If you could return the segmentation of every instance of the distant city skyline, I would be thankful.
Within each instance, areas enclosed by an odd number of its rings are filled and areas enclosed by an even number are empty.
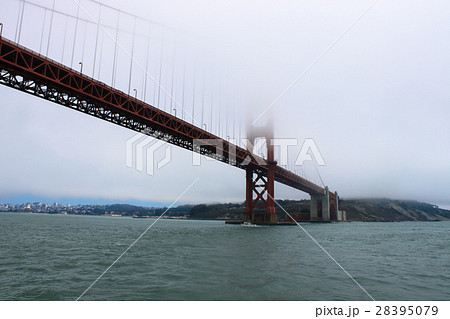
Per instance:
[[[65,206],[69,205],[73,206],[78,205],[100,205],[123,204],[128,204],[137,206],[150,207],[163,207],[167,206],[167,203],[161,202],[149,202],[134,200],[128,200],[123,202],[115,201],[111,199],[93,198],[56,198],[58,199],[51,198],[47,198],[37,197],[34,195],[18,195],[7,198],[0,198],[0,203],[5,205],[6,204],[16,204],[35,203],[39,203],[52,205],[55,203],[61,204]],[[188,203],[180,202],[177,206],[186,204]]]

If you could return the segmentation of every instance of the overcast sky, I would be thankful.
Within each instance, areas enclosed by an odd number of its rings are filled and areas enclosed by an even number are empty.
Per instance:
[[[276,103],[261,124],[272,118],[276,137],[298,139],[300,146],[306,138],[313,138],[327,165],[317,168],[325,184],[345,198],[360,197],[382,197],[419,200],[450,208],[450,40],[450,2],[442,0],[380,0]],[[201,166],[192,166],[192,153],[171,146],[172,161],[151,176],[126,166],[126,142],[135,132],[0,85],[0,202],[33,200],[78,203],[118,202],[148,204],[170,204],[198,177],[198,183],[179,201],[183,203],[244,201],[244,172],[221,163],[203,161]],[[234,101],[234,118],[250,114],[254,120],[372,5],[373,1],[234,1],[194,1],[102,0],[110,5],[170,27],[176,34],[173,39],[194,49],[188,54],[212,80],[207,89],[221,97],[221,109],[225,110],[228,101]],[[20,42],[38,51],[44,11],[27,5]],[[14,40],[19,9],[19,0],[5,0],[0,19],[5,25],[3,35]],[[307,194],[276,184],[276,198],[308,198]],[[315,182],[321,182],[313,165],[302,171]],[[181,64],[176,46],[166,52],[177,66]],[[68,7],[76,14],[76,4],[71,0],[56,0],[57,5]],[[55,18],[53,28],[60,32],[66,28],[63,20]],[[101,18],[114,24],[117,17],[105,10]],[[101,55],[104,61],[112,59],[112,51],[106,46]],[[57,55],[59,47],[54,45],[61,35],[54,35],[50,53]],[[143,95],[140,75],[133,80],[139,95]],[[80,3],[97,17],[94,5],[85,0]],[[126,71],[120,71],[121,90],[126,91]],[[228,135],[234,120],[229,107],[228,120]],[[70,48],[63,54],[63,63],[69,64]],[[152,89],[147,99],[152,102],[157,92]],[[124,46],[129,45],[132,37],[123,37]],[[51,7],[52,1],[33,1]],[[174,67],[177,80],[182,68]],[[159,60],[152,55],[151,64]],[[158,76],[156,67],[151,76]],[[168,76],[162,85],[168,86]],[[219,86],[220,93],[213,92]]]

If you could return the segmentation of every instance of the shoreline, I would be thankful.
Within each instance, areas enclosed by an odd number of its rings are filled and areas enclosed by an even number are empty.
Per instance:
[[[70,214],[39,212],[20,212],[2,211],[0,213],[0,217],[2,213],[19,214],[40,215],[73,216],[96,217],[122,218],[126,218],[139,220],[154,219],[158,219],[159,216],[138,217],[118,215],[104,215],[74,214]],[[450,222],[450,220],[413,220],[391,221],[370,221],[348,220],[343,221],[299,221],[296,223],[302,224],[315,224],[319,223],[323,224],[348,223],[356,223],[360,222],[365,223],[387,223],[410,222]],[[170,220],[195,221],[221,221],[231,225],[238,225],[244,222],[240,220],[230,219],[202,219],[196,218],[174,217],[164,217],[164,216],[159,219]],[[297,224],[291,221],[284,221],[279,225],[291,225],[295,226]]]

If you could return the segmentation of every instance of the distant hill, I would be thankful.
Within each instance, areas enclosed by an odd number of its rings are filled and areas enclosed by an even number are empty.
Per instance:
[[[346,200],[340,199],[340,210],[345,210],[347,213],[347,217],[349,220],[360,221],[433,221],[450,220],[450,211],[448,210],[442,209],[435,205],[421,202],[404,200],[378,199],[358,199]]]
[[[233,219],[241,219],[243,215],[244,211],[244,204],[228,203],[226,204],[203,204],[197,205],[191,208],[189,215],[191,219],[222,219],[226,220]]]
[[[97,215],[101,214],[105,214],[105,212],[121,214],[125,216],[129,215],[138,214],[147,214],[151,212],[151,210],[152,209],[143,207],[125,204],[111,204],[113,205],[98,206],[94,208],[93,213],[93,214]]]
[[[126,204],[113,204],[109,205],[91,205],[88,210],[84,207],[76,206],[68,210],[68,214],[73,214],[80,215],[78,214],[89,215],[106,215],[111,214],[125,216],[159,216],[165,213],[165,215],[174,217],[178,216],[185,216],[189,214],[193,205],[181,205],[177,207],[173,207],[169,210],[167,210],[167,207],[145,207]]]
[[[193,205],[181,205],[176,207],[172,207],[169,211],[166,207],[152,208],[137,206],[122,204],[116,204],[114,205],[107,205],[103,210],[103,214],[105,211],[110,212],[114,212],[119,213],[124,216],[159,216],[164,213],[168,216],[182,216],[189,215]]]
[[[244,212],[245,203],[234,203],[187,205],[181,205],[167,210],[167,207],[144,207],[125,204],[101,205],[81,205],[73,206],[55,205],[51,206],[40,203],[13,205],[0,205],[0,212],[29,212],[54,214],[63,213],[78,215],[135,216],[161,216],[164,212],[166,217],[184,217],[195,219],[240,220]],[[435,205],[416,201],[383,199],[372,199],[339,199],[339,210],[346,211],[347,219],[351,221],[389,222],[394,221],[439,221],[450,220],[450,211],[440,208]],[[308,216],[310,209],[310,200],[297,201],[291,200],[276,200],[289,214],[295,214],[299,216]],[[276,210],[279,221],[290,220],[282,210],[276,206]],[[264,214],[264,209],[259,211]]]
[[[391,222],[392,221],[437,221],[450,220],[450,211],[442,209],[434,205],[415,201],[383,199],[354,199],[348,200],[340,199],[339,204],[339,210],[343,210],[347,212],[347,219],[351,221]],[[229,203],[227,204],[214,204],[208,205],[204,204],[193,206],[190,211],[190,218],[195,219],[241,219],[244,212],[244,204]],[[288,200],[276,200],[289,214],[309,212],[309,200],[296,201]],[[279,220],[286,220],[286,214],[278,207],[276,207],[277,213]]]

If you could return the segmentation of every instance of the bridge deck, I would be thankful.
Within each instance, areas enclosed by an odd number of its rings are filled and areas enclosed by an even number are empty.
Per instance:
[[[242,148],[174,116],[118,90],[13,42],[4,38],[0,38],[0,83],[5,85],[113,123],[166,141],[177,146],[205,155],[239,168],[244,169],[250,164],[257,170],[266,171],[267,163],[265,159],[261,158]],[[275,181],[282,183],[310,194],[324,194],[325,189],[281,167],[275,166]],[[199,140],[218,140],[220,144],[212,143],[200,147],[193,142]]]

